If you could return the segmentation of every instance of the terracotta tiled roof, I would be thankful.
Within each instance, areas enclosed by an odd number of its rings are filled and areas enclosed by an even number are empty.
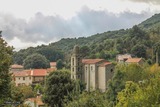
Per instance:
[[[87,64],[95,64],[99,62],[104,61],[104,59],[82,59],[82,63]]]
[[[50,62],[50,66],[56,66],[56,62]]]
[[[128,58],[130,59],[126,60],[126,62],[131,63],[136,63],[140,62],[142,58]]]
[[[13,72],[13,75],[16,76],[46,76],[47,74],[47,70],[45,69],[32,69],[34,70],[29,70],[17,71]],[[49,71],[51,70],[50,68]]]
[[[100,66],[104,66],[112,64],[111,62],[105,62],[100,65]]]
[[[46,76],[47,74],[47,70],[45,69],[34,69],[31,71],[31,75],[34,76]]]
[[[15,69],[23,69],[23,66],[21,65],[15,64],[10,66],[12,67],[10,68]]]
[[[22,77],[29,76],[31,71],[27,70],[23,70],[25,71],[17,71],[13,72],[13,75],[17,77]]]

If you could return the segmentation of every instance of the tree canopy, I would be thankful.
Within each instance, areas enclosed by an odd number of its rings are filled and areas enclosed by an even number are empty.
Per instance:
[[[48,77],[47,76],[46,84],[43,97],[43,101],[49,105],[49,106],[53,107],[58,106],[58,107],[62,107],[64,102],[65,96],[69,95],[74,90],[76,86],[75,82],[72,79],[71,81],[70,74],[68,71],[55,71],[51,73],[50,73]]]
[[[36,69],[41,68],[49,68],[50,66],[50,62],[45,58],[46,57],[40,54],[36,54],[38,53],[34,54],[33,54],[29,56],[24,60],[23,64],[25,69],[29,69],[32,68]]]
[[[0,36],[0,105],[5,101],[3,100],[7,100],[9,98],[11,94],[10,95],[11,89],[10,83],[11,81],[11,77],[9,73],[9,68],[12,62],[12,47],[8,46],[8,44],[4,41],[2,37]],[[1,35],[1,31],[0,34]]]

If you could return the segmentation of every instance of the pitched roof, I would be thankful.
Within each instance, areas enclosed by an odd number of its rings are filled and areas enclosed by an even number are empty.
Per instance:
[[[95,64],[99,62],[104,61],[104,59],[82,59],[82,63],[87,64]]]
[[[17,77],[22,77],[29,76],[31,71],[32,70],[25,70],[23,71],[17,71],[13,72],[13,75]]]
[[[126,62],[133,63],[137,63],[141,61],[143,59],[141,58],[130,58],[126,60]]]
[[[12,67],[10,68],[15,69],[23,69],[23,66],[22,65],[14,64],[10,66]]]
[[[56,62],[50,62],[50,66],[56,66]]]
[[[17,71],[13,72],[13,75],[16,76],[22,76],[20,77],[29,76],[46,76],[47,74],[47,70],[45,69],[32,69],[34,70],[29,70]],[[50,70],[51,70],[51,69],[50,68]]]
[[[102,67],[112,64],[111,62],[106,62],[108,61],[104,62],[100,65]]]
[[[33,69],[31,72],[31,76],[46,76],[47,74],[47,70],[45,69]]]

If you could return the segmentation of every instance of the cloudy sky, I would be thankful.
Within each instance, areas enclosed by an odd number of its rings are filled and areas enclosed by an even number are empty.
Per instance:
[[[3,37],[10,45],[14,46],[17,50],[31,46],[36,46],[42,44],[46,44],[60,40],[62,38],[69,38],[85,36],[89,36],[93,34],[105,32],[111,30],[125,29],[130,27],[143,21],[156,13],[160,13],[160,0],[0,0],[0,28],[3,32],[2,33]]]

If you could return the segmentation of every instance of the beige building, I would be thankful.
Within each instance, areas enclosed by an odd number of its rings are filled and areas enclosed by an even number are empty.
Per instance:
[[[81,56],[79,53],[79,47],[77,46],[75,46],[71,57],[71,79],[78,79],[86,83],[86,90],[88,91],[92,91],[98,89],[104,92],[107,88],[107,81],[112,78],[114,71],[114,66],[109,62],[103,59],[83,59],[79,56]]]
[[[121,54],[123,55],[120,54],[116,56],[116,60],[118,63],[122,63],[126,61],[127,59],[132,58],[131,54]]]
[[[48,75],[48,71],[45,69],[35,69],[31,70],[26,70],[18,72],[17,71],[13,72],[13,79],[16,85],[16,86],[23,85],[29,85],[43,82],[44,81],[46,76]]]
[[[50,62],[50,68],[52,68],[56,70],[57,69],[56,65],[58,64],[55,62]]]

